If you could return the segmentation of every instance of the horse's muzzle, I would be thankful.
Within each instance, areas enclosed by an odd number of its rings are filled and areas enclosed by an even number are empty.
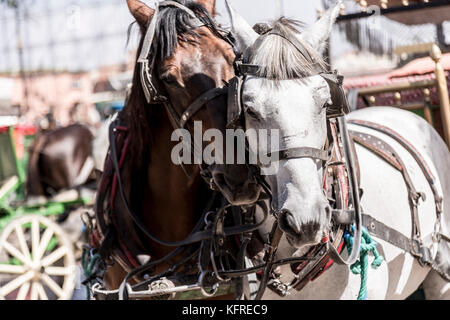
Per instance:
[[[247,205],[255,203],[258,199],[260,194],[261,188],[256,179],[246,165],[215,165],[210,168],[213,180],[215,185],[228,201],[231,205]]]

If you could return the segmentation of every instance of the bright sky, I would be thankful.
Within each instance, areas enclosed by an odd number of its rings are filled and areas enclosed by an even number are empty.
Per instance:
[[[126,47],[127,30],[133,19],[129,12],[124,0],[21,0],[29,9],[29,17],[22,27],[22,40],[24,47],[25,69],[30,70],[68,69],[73,71],[80,70],[91,70],[103,65],[110,65],[124,62],[130,47]],[[0,5],[0,72],[19,70],[19,62],[17,48],[16,28],[13,10]],[[258,22],[270,20],[279,16],[280,10],[276,4],[276,0],[231,0],[232,6],[245,17],[251,25]],[[285,16],[298,19],[308,24],[314,23],[317,16],[316,9],[321,7],[322,0],[280,0],[283,4]],[[229,18],[225,8],[225,0],[217,0],[218,20],[225,26],[229,25]],[[136,43],[136,37],[131,37],[131,45]],[[155,0],[144,0],[151,5]]]
[[[312,23],[317,18],[316,9],[322,7],[322,0],[230,0],[230,2],[234,8],[246,18],[249,23],[253,25],[258,22],[270,20],[279,16],[280,9],[277,3],[281,3],[281,7],[284,7],[283,14],[287,17],[292,17],[300,20],[306,23]],[[217,11],[220,15],[217,19],[225,24],[229,21],[229,18],[225,6],[225,0],[216,0],[216,7]],[[154,0],[146,0],[145,3],[152,4]]]
[[[249,23],[253,25],[258,22],[270,20],[279,16],[280,10],[275,0],[231,0],[232,5],[240,14],[246,18]],[[315,21],[317,17],[316,9],[321,7],[321,0],[279,0],[284,8],[282,15],[283,15],[289,18],[295,18],[309,24]],[[225,0],[217,0],[217,10],[229,19],[225,7]]]

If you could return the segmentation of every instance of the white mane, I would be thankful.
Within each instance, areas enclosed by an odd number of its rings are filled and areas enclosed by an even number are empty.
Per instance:
[[[298,28],[301,24],[294,20],[282,18],[273,23],[272,31],[277,33],[283,36],[271,34],[261,35],[250,49],[249,56],[249,60],[251,64],[260,65],[258,76],[273,80],[282,80],[308,77],[317,74],[317,66],[326,71],[326,64],[321,55],[314,50],[307,42],[300,38]],[[293,45],[285,38],[290,39],[295,38],[304,48],[307,53],[311,56],[312,60],[307,58]]]

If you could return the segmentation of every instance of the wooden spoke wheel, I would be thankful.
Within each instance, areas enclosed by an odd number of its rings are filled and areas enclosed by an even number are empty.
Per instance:
[[[11,221],[4,229],[0,235],[0,299],[13,300],[64,300],[71,299],[74,290],[76,277],[76,266],[72,244],[62,229],[56,223],[45,217],[37,215],[26,215]]]

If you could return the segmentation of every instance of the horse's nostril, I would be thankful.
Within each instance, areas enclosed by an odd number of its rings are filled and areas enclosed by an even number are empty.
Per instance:
[[[297,236],[297,237],[301,235],[301,231],[300,228],[296,222],[294,217],[292,213],[288,210],[286,209],[282,209],[279,213],[279,218],[280,228],[287,233],[290,234]]]
[[[317,221],[310,221],[302,223],[295,217],[293,213],[288,210],[284,209],[279,212],[278,216],[279,226],[282,231],[286,233],[288,240],[293,241],[292,243],[296,246],[302,246],[308,244],[315,244],[320,242],[323,237],[323,232],[321,228],[321,224]],[[329,208],[325,210],[328,210],[332,211]]]

